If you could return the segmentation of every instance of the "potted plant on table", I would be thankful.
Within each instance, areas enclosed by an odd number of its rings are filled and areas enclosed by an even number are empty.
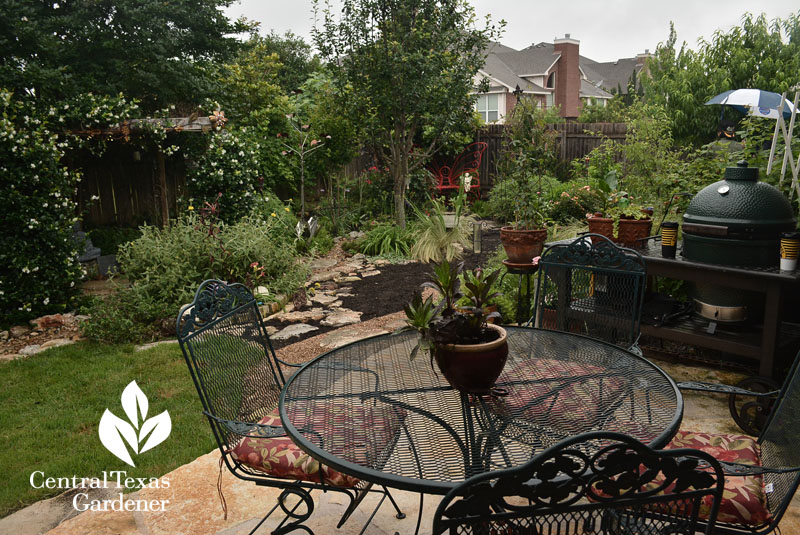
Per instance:
[[[652,227],[652,208],[647,208],[637,203],[632,202],[627,196],[620,199],[617,205],[616,212],[616,218],[618,227],[617,232],[617,242],[626,247],[641,247],[643,244],[642,239],[649,237]]]
[[[488,323],[488,319],[499,317],[499,312],[487,312],[487,302],[498,294],[492,292],[492,287],[499,275],[500,269],[487,274],[480,267],[464,274],[464,293],[461,292],[463,263],[454,264],[444,261],[435,267],[433,280],[422,285],[427,288],[431,288],[440,294],[441,300],[437,305],[432,295],[423,300],[420,292],[416,292],[411,301],[404,308],[407,318],[407,326],[402,330],[417,330],[421,336],[418,344],[410,354],[413,361],[420,349],[428,351],[450,385],[457,390],[471,394],[487,394],[505,366],[508,350],[506,331],[502,327]],[[456,304],[463,295],[468,301],[468,306],[457,307]]]
[[[500,239],[510,264],[525,265],[530,265],[533,258],[541,254],[547,237],[547,230],[546,226],[547,218],[543,210],[541,201],[542,195],[541,174],[537,177],[526,175],[515,180],[518,186],[517,194],[513,201],[513,209],[514,221],[512,225],[502,227],[500,231]]]
[[[617,171],[612,168],[597,185],[602,192],[603,207],[602,211],[587,215],[587,222],[590,233],[603,235],[627,247],[641,246],[640,239],[648,237],[652,226],[652,209],[646,209],[638,203],[634,203],[627,192],[617,190],[618,180]],[[614,232],[615,225],[617,229],[616,239]],[[593,242],[597,241],[593,237]]]

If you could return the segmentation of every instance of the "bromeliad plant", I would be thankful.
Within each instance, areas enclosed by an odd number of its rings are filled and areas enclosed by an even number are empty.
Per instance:
[[[410,358],[414,360],[420,348],[429,352],[432,360],[438,347],[442,345],[453,344],[467,345],[487,342],[497,338],[497,333],[487,327],[488,320],[501,316],[498,312],[488,312],[487,307],[488,301],[500,294],[491,290],[500,273],[499,269],[489,273],[480,268],[464,272],[463,263],[451,264],[445,260],[434,267],[434,275],[431,280],[422,284],[423,288],[432,288],[440,294],[441,299],[437,305],[432,295],[423,300],[420,292],[415,292],[411,302],[404,306],[408,325],[401,330],[417,330],[421,336],[419,343],[411,353]],[[459,307],[455,304],[464,296],[468,302],[467,306]],[[462,274],[464,290],[462,295]]]

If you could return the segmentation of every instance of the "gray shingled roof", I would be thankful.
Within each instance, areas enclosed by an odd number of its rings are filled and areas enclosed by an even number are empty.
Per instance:
[[[641,69],[641,65],[637,66],[637,58],[622,58],[615,62],[597,63],[593,63],[585,68],[582,62],[581,66],[589,79],[609,91],[616,90],[621,87],[622,94],[627,94],[627,86],[634,69],[638,73]],[[592,75],[587,72],[587,68],[592,71]]]
[[[501,60],[498,54],[488,54],[482,70],[508,87],[512,90],[518,85],[524,91],[538,93],[549,93],[552,91],[543,88],[516,75],[513,70]]]
[[[561,55],[555,51],[552,43],[540,42],[518,51],[497,42],[492,42],[487,48],[487,59],[482,70],[508,87],[513,88],[519,85],[523,90],[535,92],[547,93],[552,91],[521,78],[521,76],[544,74]],[[621,88],[623,94],[627,94],[627,85],[632,73],[635,69],[638,73],[642,67],[637,65],[637,58],[624,58],[614,62],[601,63],[579,55],[579,64],[588,81],[582,80],[580,92],[582,97],[590,97],[611,98],[610,92]]]
[[[584,79],[581,79],[581,84],[579,94],[581,98],[587,97],[604,98],[612,98],[613,95],[594,85],[590,82]]]
[[[520,75],[537,74],[544,74],[551,65],[560,57],[559,53],[554,52],[553,44],[547,43],[538,43],[519,51],[507,52],[497,54],[499,58],[511,68],[516,73]]]

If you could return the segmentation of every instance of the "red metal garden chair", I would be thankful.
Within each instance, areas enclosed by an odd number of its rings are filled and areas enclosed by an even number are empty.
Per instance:
[[[472,177],[469,188],[471,193],[480,198],[479,168],[481,163],[482,155],[488,146],[487,142],[473,142],[465,147],[464,151],[456,157],[454,161],[448,165],[440,161],[430,164],[426,167],[434,176],[436,180],[436,188],[441,195],[450,192],[457,192],[458,188],[462,187],[462,177],[467,173]]]

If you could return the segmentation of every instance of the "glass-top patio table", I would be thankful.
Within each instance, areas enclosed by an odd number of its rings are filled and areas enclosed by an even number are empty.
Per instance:
[[[565,437],[593,430],[619,431],[654,447],[664,447],[678,429],[683,413],[683,399],[674,382],[654,364],[618,347],[578,335],[519,327],[508,327],[509,359],[495,387],[495,395],[479,397],[464,395],[451,388],[425,353],[410,362],[409,357],[418,337],[416,332],[382,335],[355,342],[326,353],[309,362],[287,381],[280,398],[280,417],[287,432],[297,445],[319,461],[340,471],[377,484],[424,493],[444,494],[457,483],[475,474],[519,465]]]

